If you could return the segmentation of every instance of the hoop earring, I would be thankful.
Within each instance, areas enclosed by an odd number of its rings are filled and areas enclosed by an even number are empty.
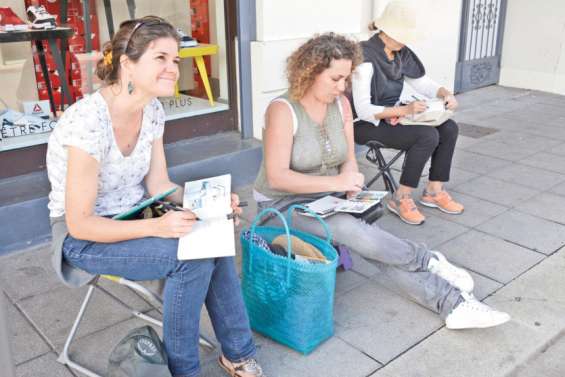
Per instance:
[[[134,86],[132,81],[129,81],[127,86],[128,94],[131,95],[132,95],[132,94],[134,90]]]

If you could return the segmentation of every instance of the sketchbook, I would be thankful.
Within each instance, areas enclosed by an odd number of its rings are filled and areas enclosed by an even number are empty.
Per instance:
[[[307,204],[304,205],[322,218],[324,218],[340,212],[359,214],[363,213],[381,201],[388,193],[387,191],[361,191],[354,196],[348,199],[344,199],[329,195]],[[305,216],[313,216],[307,212],[301,212],[299,213]]]
[[[417,114],[409,115],[401,118],[400,123],[404,125],[426,125],[435,127],[440,125],[452,117],[454,113],[450,110],[446,109],[445,106],[444,101],[439,99],[431,99],[426,101],[427,108],[424,112]]]
[[[228,215],[232,213],[231,204],[231,175],[228,174],[194,181],[186,182],[184,188],[183,207],[192,211],[198,218],[190,232],[179,239],[178,254],[178,260],[212,258],[230,256],[235,256],[234,219],[228,219]]]

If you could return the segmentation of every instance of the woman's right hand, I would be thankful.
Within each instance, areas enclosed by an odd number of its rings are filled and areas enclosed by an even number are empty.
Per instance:
[[[362,173],[355,171],[344,171],[336,176],[337,182],[337,189],[334,191],[343,192],[357,192],[361,191],[364,184],[364,176]]]
[[[154,236],[164,238],[179,238],[187,234],[191,231],[196,220],[196,216],[191,210],[187,210],[183,211],[169,211],[162,216],[156,219],[156,223],[153,230]]]
[[[405,106],[406,115],[409,115],[416,114],[424,112],[427,108],[426,102],[424,101],[413,101]]]

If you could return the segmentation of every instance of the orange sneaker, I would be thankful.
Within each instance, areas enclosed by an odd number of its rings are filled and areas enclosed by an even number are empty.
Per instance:
[[[464,210],[464,206],[461,204],[453,200],[447,192],[443,190],[439,192],[435,193],[430,193],[424,190],[423,194],[419,201],[422,205],[433,208],[437,208],[446,213],[451,214],[461,214]]]
[[[419,211],[414,201],[410,196],[406,196],[401,198],[396,198],[393,194],[393,198],[387,202],[387,208],[393,213],[399,216],[401,220],[409,224],[414,225],[418,225],[422,224],[425,220],[425,216]]]

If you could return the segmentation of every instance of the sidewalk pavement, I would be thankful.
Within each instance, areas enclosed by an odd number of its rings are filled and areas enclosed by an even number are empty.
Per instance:
[[[430,247],[441,251],[452,261],[470,270],[476,282],[476,295],[487,303],[512,315],[511,323],[491,329],[459,331],[447,330],[437,315],[399,295],[380,276],[376,266],[358,257],[354,257],[354,270],[337,274],[335,313],[335,335],[308,356],[303,356],[259,335],[255,337],[259,346],[258,357],[268,376],[380,377],[503,376],[565,376],[565,360],[561,357],[565,349],[565,147],[565,97],[546,93],[492,86],[457,96],[461,105],[456,117],[460,125],[460,135],[448,190],[467,207],[461,216],[445,215],[436,210],[423,209],[428,221],[420,227],[407,225],[388,212],[377,223],[396,235],[427,243]],[[5,289],[17,377],[80,376],[55,361],[85,293],[84,289],[68,289],[60,284],[50,266],[48,245],[0,258],[0,285]],[[103,295],[96,294],[71,354],[103,375],[110,350],[130,329],[144,324]],[[141,310],[156,314],[147,303],[123,287],[105,284],[108,289]],[[202,350],[203,376],[224,376],[216,363],[217,353]],[[358,161],[367,177],[376,170],[360,155]],[[202,317],[202,333],[214,339],[206,313]],[[239,189],[242,199],[252,203],[252,187]],[[248,226],[256,211],[252,205],[244,216],[242,227]],[[372,188],[383,189],[381,180]]]

